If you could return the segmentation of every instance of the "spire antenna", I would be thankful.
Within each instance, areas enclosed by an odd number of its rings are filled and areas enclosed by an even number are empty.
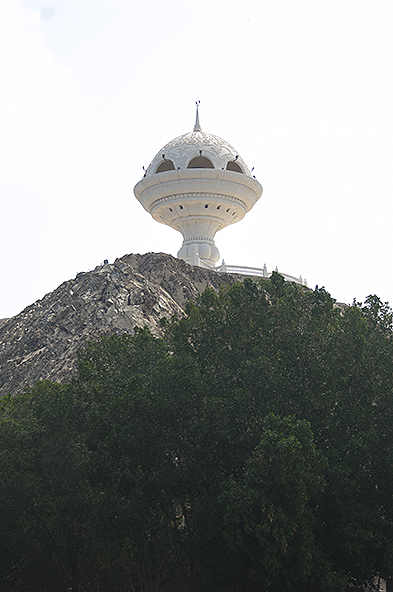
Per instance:
[[[201,132],[202,130],[199,121],[199,112],[198,107],[199,109],[200,101],[198,100],[194,103],[196,103],[196,118],[194,127],[193,131],[195,132],[199,131]]]

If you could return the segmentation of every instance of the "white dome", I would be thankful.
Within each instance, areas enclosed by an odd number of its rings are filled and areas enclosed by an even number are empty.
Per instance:
[[[177,137],[167,144],[159,151],[150,164],[146,172],[146,176],[153,175],[160,171],[156,170],[165,163],[173,163],[173,167],[164,168],[163,170],[183,170],[187,168],[200,168],[191,166],[193,160],[201,157],[207,159],[211,162],[212,166],[208,168],[233,170],[251,177],[250,170],[233,147],[224,140],[215,135],[194,129],[194,131]],[[241,170],[236,170],[238,166]]]

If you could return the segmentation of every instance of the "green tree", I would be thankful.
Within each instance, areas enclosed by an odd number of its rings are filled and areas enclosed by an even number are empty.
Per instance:
[[[312,290],[285,282],[277,273],[258,284],[248,280],[217,292],[209,289],[187,306],[185,318],[164,322],[165,338],[157,340],[144,328],[134,334],[106,337],[79,352],[79,378],[69,385],[40,383],[20,396],[2,401],[0,427],[0,567],[4,590],[107,592],[198,592],[273,591],[277,589],[342,592],[346,586],[370,582],[377,573],[388,579],[393,576],[392,423],[393,418],[392,313],[376,296],[346,308],[338,307],[324,288]]]
[[[261,440],[245,463],[244,474],[241,479],[230,478],[224,485],[221,500],[225,506],[224,517],[225,535],[236,555],[244,556],[243,579],[264,583],[264,588],[270,590],[298,590],[306,587],[314,577],[317,551],[314,538],[314,524],[317,519],[317,508],[324,486],[324,470],[326,463],[322,455],[316,450],[310,426],[305,420],[294,420],[289,417],[282,419],[270,413],[263,422]]]
[[[89,456],[83,441],[83,435],[80,431],[81,425],[75,407],[72,393],[68,387],[42,382],[15,399],[8,398],[2,404],[0,467],[2,477],[0,485],[1,511],[6,520],[2,522],[6,545],[10,540],[13,557],[3,568],[3,589],[16,590],[21,589],[62,590],[78,590],[80,577],[80,552],[89,539],[89,526],[94,505],[94,496],[85,477],[85,469]]]

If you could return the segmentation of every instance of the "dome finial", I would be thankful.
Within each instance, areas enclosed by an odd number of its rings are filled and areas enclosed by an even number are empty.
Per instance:
[[[196,103],[196,119],[193,131],[195,132],[199,131],[201,132],[202,130],[199,121],[199,113],[198,109],[200,102],[198,99],[195,103]]]

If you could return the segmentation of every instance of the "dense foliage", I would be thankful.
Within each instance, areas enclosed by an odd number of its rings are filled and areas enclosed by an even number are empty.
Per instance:
[[[54,592],[144,592],[337,591],[393,575],[393,354],[392,311],[375,296],[341,309],[324,289],[309,290],[286,282],[277,274],[257,285],[249,280],[218,292],[207,289],[196,303],[189,303],[184,318],[165,323],[165,337],[157,340],[144,328],[131,335],[106,337],[79,353],[79,379],[68,386],[41,382],[21,396],[2,400],[0,427],[0,588],[5,591]]]

